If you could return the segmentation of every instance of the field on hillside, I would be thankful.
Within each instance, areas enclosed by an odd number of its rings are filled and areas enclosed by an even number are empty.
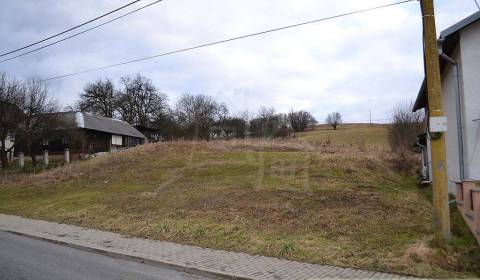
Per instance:
[[[337,130],[333,130],[331,126],[327,125],[320,125],[315,127],[315,130],[301,133],[299,133],[298,137],[312,143],[320,144],[324,144],[329,142],[333,145],[348,146],[353,146],[362,149],[366,147],[375,148],[388,149],[387,133],[388,125],[380,124],[344,124],[337,127]]]
[[[82,162],[78,162],[40,174],[2,177],[0,191],[0,212],[106,230],[142,237],[317,263],[412,274],[420,276],[455,277],[471,277],[480,275],[479,249],[460,219],[455,215],[454,247],[442,251],[428,247],[432,236],[430,190],[418,188],[415,175],[397,172],[394,157],[386,150],[375,148],[377,141],[375,136],[363,149],[354,144],[327,144],[299,139],[281,141],[245,140],[198,142],[176,142],[147,145]],[[318,137],[305,133],[303,139],[318,139]],[[344,140],[344,136],[334,136]]]

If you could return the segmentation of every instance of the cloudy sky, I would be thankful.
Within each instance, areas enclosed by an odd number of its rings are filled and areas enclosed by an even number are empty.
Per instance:
[[[121,76],[139,73],[151,79],[160,90],[168,95],[171,105],[183,93],[208,94],[227,104],[233,113],[247,110],[254,113],[260,106],[273,106],[279,111],[287,112],[291,108],[311,111],[319,120],[323,120],[328,112],[340,111],[346,121],[368,121],[370,108],[374,120],[387,119],[394,104],[415,98],[423,76],[421,33],[421,20],[418,1],[397,6],[243,40],[63,79],[48,81],[51,92],[62,105],[73,104],[87,82],[106,77],[118,81]],[[93,31],[27,56],[0,64],[0,71],[22,78],[47,78],[134,59],[245,34],[393,2],[394,0],[214,0],[165,0],[158,4]],[[0,0],[0,52],[3,53],[51,35],[123,5],[133,0]],[[438,30],[440,31],[478,10],[473,0],[436,0]],[[155,0],[144,0],[108,18],[118,16]]]

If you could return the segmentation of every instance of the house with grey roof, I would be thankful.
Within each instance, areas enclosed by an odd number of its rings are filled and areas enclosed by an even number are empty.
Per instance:
[[[480,93],[480,12],[477,12],[443,31],[438,39],[439,55],[441,70],[443,109],[446,118],[438,122],[429,121],[427,86],[424,80],[414,105],[413,112],[425,108],[427,124],[427,130],[418,140],[419,145],[423,147],[423,177],[427,183],[432,179],[431,153],[430,140],[436,127],[440,127],[440,131],[445,131],[447,174],[450,193],[455,194],[457,207],[480,244]]]
[[[79,130],[82,138],[80,152],[90,154],[110,151],[123,148],[131,147],[144,144],[146,137],[140,132],[128,123],[121,120],[105,117],[85,112],[66,112],[61,114],[62,118],[66,121],[70,123]],[[49,150],[57,150],[67,148],[71,145],[64,138],[61,141],[57,140],[50,140],[49,146]]]

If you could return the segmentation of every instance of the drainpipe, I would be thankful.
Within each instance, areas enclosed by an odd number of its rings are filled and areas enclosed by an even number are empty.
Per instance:
[[[428,185],[432,183],[431,179],[430,178],[429,172],[430,167],[430,163],[428,159],[428,151],[426,157],[427,158],[426,162],[427,174],[428,180],[423,180],[421,181],[421,185]],[[417,136],[416,143],[417,145],[422,148],[422,157],[424,157],[422,160],[423,161],[425,161],[425,157],[424,151],[427,151],[427,146],[420,144],[418,137]]]
[[[459,67],[458,62],[443,52],[443,48],[440,48],[440,57],[442,58],[455,67],[456,89],[456,99],[457,131],[458,143],[459,163],[460,179],[462,182],[465,178],[464,153],[463,136],[463,126],[461,104],[461,95],[460,97],[461,89]],[[443,41],[440,42],[443,43]]]

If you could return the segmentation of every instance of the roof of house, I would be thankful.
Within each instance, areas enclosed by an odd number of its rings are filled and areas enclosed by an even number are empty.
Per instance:
[[[64,115],[66,120],[74,122],[78,128],[81,128],[110,133],[119,135],[136,137],[139,138],[146,138],[144,135],[128,123],[124,121],[105,117],[85,112],[65,112]]]
[[[439,51],[443,51],[446,55],[451,55],[455,49],[457,45],[459,39],[459,35],[460,31],[473,24],[480,20],[480,11],[475,13],[455,24],[442,31],[438,40],[439,44]],[[412,111],[416,111],[425,107],[426,107],[427,103],[426,81],[424,78]],[[446,65],[445,61],[441,59],[440,63],[442,73]]]

